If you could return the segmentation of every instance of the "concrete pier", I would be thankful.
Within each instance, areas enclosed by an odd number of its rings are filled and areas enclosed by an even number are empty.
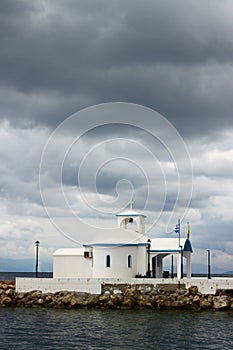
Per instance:
[[[216,294],[216,290],[233,290],[233,278],[227,278],[215,277],[211,279],[203,278],[186,278],[180,279],[176,278],[172,279],[168,278],[140,278],[118,279],[83,278],[18,278],[16,280],[16,292],[28,292],[34,290],[39,290],[44,293],[53,293],[64,290],[68,291],[83,292],[94,294],[101,294],[103,284],[113,284],[142,285],[148,284],[156,287],[173,285],[177,288],[182,285],[187,289],[192,286],[196,286],[199,292],[205,294]]]

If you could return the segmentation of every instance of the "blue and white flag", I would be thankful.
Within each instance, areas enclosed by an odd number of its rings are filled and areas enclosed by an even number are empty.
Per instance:
[[[180,223],[176,224],[175,230],[174,228],[175,233],[180,233],[180,224],[178,224]]]

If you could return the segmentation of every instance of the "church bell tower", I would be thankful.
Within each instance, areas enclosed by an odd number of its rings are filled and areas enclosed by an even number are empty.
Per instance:
[[[117,216],[118,224],[118,228],[130,229],[131,227],[129,226],[133,223],[137,224],[136,225],[136,232],[140,233],[144,235],[145,235],[145,220],[146,216],[143,214],[132,209],[133,202],[131,200],[130,203],[130,208],[116,215]]]

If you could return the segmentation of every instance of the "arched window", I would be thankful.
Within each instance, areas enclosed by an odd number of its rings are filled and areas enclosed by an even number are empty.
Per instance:
[[[106,267],[110,267],[110,255],[106,255]]]
[[[132,268],[132,255],[128,255],[128,268]]]

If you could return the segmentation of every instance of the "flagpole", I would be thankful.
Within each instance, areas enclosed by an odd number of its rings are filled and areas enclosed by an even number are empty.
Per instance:
[[[180,245],[180,218],[178,219],[179,231],[178,230],[179,237],[179,247]]]
[[[181,260],[181,266],[180,264],[181,271],[181,278],[183,278],[183,247],[180,243],[181,234],[180,227],[180,217],[178,220],[178,224],[176,225],[175,232],[178,233],[179,237],[178,235],[178,241],[180,250]]]

